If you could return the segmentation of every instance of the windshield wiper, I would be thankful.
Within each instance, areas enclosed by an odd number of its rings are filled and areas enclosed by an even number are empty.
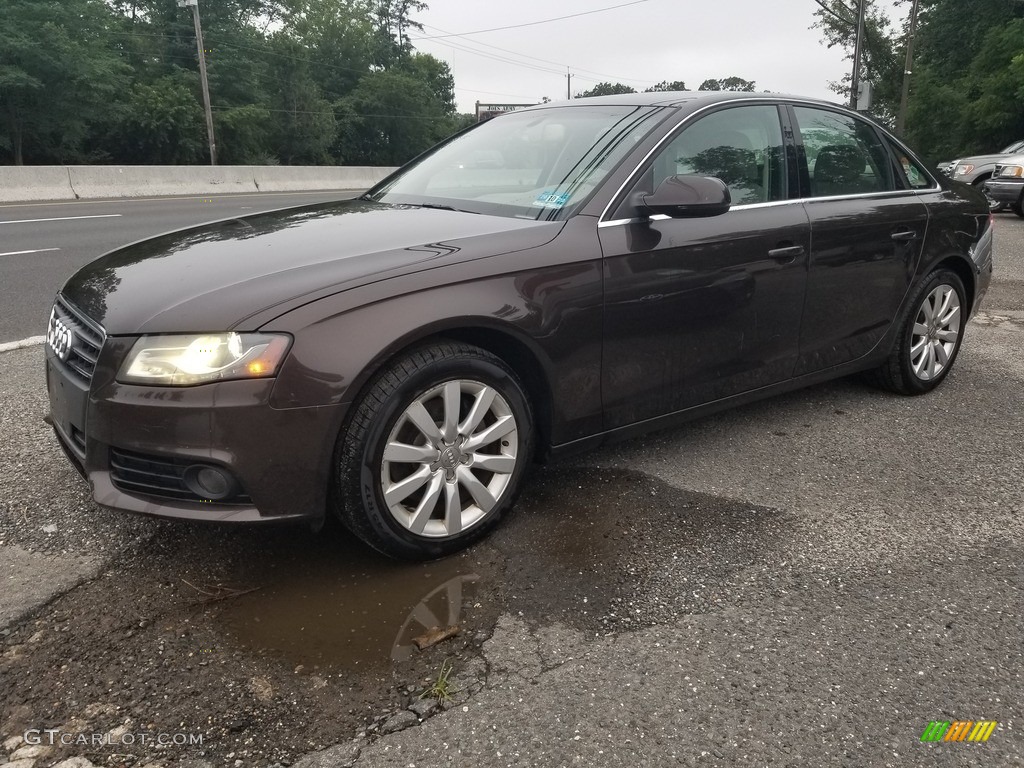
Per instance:
[[[421,208],[459,212],[478,214],[478,211],[471,211],[463,209],[459,209],[451,206],[439,204],[422,203],[417,206]]]

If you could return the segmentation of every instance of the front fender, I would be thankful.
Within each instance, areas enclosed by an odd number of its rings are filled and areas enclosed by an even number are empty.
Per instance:
[[[289,333],[296,339],[275,383],[271,403],[274,408],[294,408],[352,403],[375,373],[403,351],[428,339],[446,335],[487,337],[491,351],[510,360],[513,346],[530,355],[551,396],[551,441],[558,445],[601,430],[600,366],[603,289],[600,255],[594,234],[593,248],[580,248],[579,237],[561,237],[542,248],[511,254],[501,260],[487,259],[423,273],[395,277],[311,302],[265,325],[263,330]],[[580,223],[577,233],[595,230]]]

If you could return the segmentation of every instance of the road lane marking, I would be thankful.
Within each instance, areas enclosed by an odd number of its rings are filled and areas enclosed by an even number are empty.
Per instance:
[[[62,250],[59,248],[43,248],[45,249],[40,249],[19,251],[0,253],[0,257],[5,256],[9,256],[31,254],[37,253],[57,251]]]
[[[71,201],[41,202],[30,201],[15,203],[0,204],[0,209],[11,208],[73,206],[107,204],[142,204],[156,202],[189,201],[202,199],[211,195],[191,195],[176,197],[156,197],[84,199]],[[245,198],[254,198],[283,197],[309,195],[358,195],[366,191],[368,187],[340,190],[318,190],[287,192],[263,192],[241,193],[216,193],[212,196],[218,200]],[[353,199],[349,197],[343,197],[338,200]]]
[[[0,225],[9,224],[32,223],[79,220],[86,219],[110,218],[115,217],[122,217],[124,214],[102,214],[98,215],[92,215],[54,218],[46,218],[22,220],[4,221],[0,221]]]
[[[44,344],[46,340],[46,336],[36,336],[12,342],[0,343],[0,353],[7,352],[26,347],[35,346]]]

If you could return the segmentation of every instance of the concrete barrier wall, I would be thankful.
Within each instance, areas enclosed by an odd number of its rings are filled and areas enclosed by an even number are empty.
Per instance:
[[[190,195],[202,195],[224,193],[244,193],[257,191],[251,170],[245,167],[225,166],[210,167],[192,166],[73,166],[69,168],[72,189],[82,199]]]
[[[330,190],[360,190],[368,188],[392,172],[393,168],[373,167],[241,166],[0,166],[0,202],[63,200],[269,192]]]
[[[63,200],[73,200],[77,198],[71,188],[68,168],[61,166],[40,166],[36,167],[16,166],[0,166],[0,202]]]
[[[394,168],[366,167],[283,167],[266,166],[253,168],[256,185],[259,190],[265,192],[279,192],[324,189],[365,189],[372,186],[392,172]]]

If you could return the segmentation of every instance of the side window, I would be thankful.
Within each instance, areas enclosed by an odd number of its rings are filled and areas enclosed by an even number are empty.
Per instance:
[[[684,128],[654,159],[652,189],[656,189],[668,176],[686,174],[717,177],[728,185],[734,206],[780,200],[785,197],[785,160],[781,130],[777,108],[771,105],[729,108],[709,115]]]
[[[896,158],[902,170],[902,175],[907,187],[914,189],[930,189],[935,186],[935,182],[924,169],[903,150],[891,140],[886,140],[893,155]]]
[[[810,184],[810,194],[814,197],[840,196],[897,190],[888,152],[881,143],[877,133],[869,124],[847,115],[820,109],[797,106],[794,110],[806,153]]]

